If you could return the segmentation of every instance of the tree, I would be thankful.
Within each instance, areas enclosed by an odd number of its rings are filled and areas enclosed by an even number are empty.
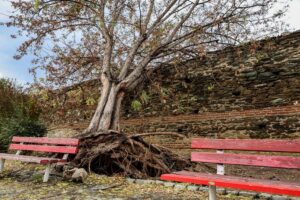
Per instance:
[[[277,33],[282,30],[283,23],[277,19],[282,17],[287,4],[282,4],[282,9],[277,12],[271,12],[277,4],[277,0],[83,0],[39,0],[31,1],[22,0],[12,3],[14,10],[11,20],[7,25],[19,28],[19,35],[26,35],[29,39],[20,46],[16,59],[20,58],[31,50],[37,56],[33,63],[38,66],[33,68],[33,72],[38,69],[45,70],[47,78],[38,84],[54,88],[76,84],[80,84],[88,80],[95,79],[100,80],[102,84],[100,91],[101,95],[94,115],[86,132],[94,134],[99,131],[118,130],[122,100],[127,92],[133,90],[145,80],[146,75],[155,69],[162,67],[170,63],[179,63],[203,54],[207,51],[212,50],[262,37],[266,35]]]
[[[98,1],[94,0],[85,1],[77,0],[41,0],[12,2],[15,12],[8,24],[20,28],[20,34],[26,34],[29,38],[19,49],[19,54],[15,58],[23,57],[31,47],[38,58],[33,62],[39,66],[34,69],[44,69],[47,74],[46,82],[58,85],[78,84],[89,79],[99,79],[102,83],[101,94],[95,114],[91,121],[88,131],[106,130],[111,129],[118,131],[121,105],[124,94],[130,90],[134,90],[136,86],[144,80],[146,72],[165,65],[164,64],[187,60],[207,50],[217,49],[226,45],[236,44],[273,33],[280,27],[276,19],[284,14],[282,10],[273,14],[269,12],[277,2],[273,0],[157,0],[102,0]],[[45,46],[50,46],[51,52],[41,53],[45,51]]]

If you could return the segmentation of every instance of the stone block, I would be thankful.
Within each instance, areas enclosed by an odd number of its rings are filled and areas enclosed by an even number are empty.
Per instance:
[[[162,185],[166,182],[160,180],[156,180],[155,183],[155,184]]]
[[[186,185],[177,183],[177,184],[174,185],[174,189],[181,190],[186,189],[187,186]]]
[[[281,196],[275,195],[273,197],[272,195],[272,200],[289,200],[289,197],[285,196]]]
[[[217,193],[219,193],[223,195],[227,194],[227,193],[226,189],[222,188],[217,188],[216,191],[217,189]]]
[[[136,179],[135,183],[140,184],[146,184],[146,181],[148,180],[140,179]]]
[[[195,191],[199,190],[199,186],[195,185],[189,185],[188,187],[187,185],[187,190],[194,191]]]
[[[174,187],[175,183],[171,182],[164,182],[164,186],[169,187]]]
[[[136,179],[128,178],[126,178],[126,181],[129,183],[135,183],[136,181]]]

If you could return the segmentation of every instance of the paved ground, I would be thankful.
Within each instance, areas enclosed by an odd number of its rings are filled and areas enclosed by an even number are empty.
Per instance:
[[[75,183],[61,180],[63,179],[58,176],[52,176],[48,183],[42,183],[43,170],[43,166],[30,164],[22,164],[18,162],[13,162],[7,161],[5,171],[0,174],[0,200],[27,200],[40,199],[55,200],[57,199],[62,200],[66,199],[71,200],[80,200],[113,199],[117,200],[126,199],[148,199],[159,200],[163,199],[168,200],[177,200],[186,199],[190,200],[195,199],[207,199],[207,193],[202,191],[190,191],[186,189],[181,190],[155,184],[140,184],[128,183],[123,177],[111,177],[101,176],[94,174],[89,175],[85,183]],[[253,197],[244,197],[233,195],[219,195],[219,200],[234,200],[232,199],[249,200]]]

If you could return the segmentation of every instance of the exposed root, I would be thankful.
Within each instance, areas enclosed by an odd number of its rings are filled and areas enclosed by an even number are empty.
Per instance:
[[[168,149],[149,144],[140,137],[138,136],[131,137],[126,135],[127,134],[111,131],[106,132],[94,132],[80,136],[80,149],[76,156],[73,160],[73,164],[78,167],[82,167],[94,172],[108,175],[117,174],[121,174],[125,176],[136,178],[156,177],[163,173],[169,173],[172,171],[181,170],[190,166],[190,162],[173,153]]]

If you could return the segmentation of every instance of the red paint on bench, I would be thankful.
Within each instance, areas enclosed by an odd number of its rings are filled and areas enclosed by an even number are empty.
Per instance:
[[[259,192],[265,192],[269,193],[291,195],[296,196],[300,196],[300,183],[284,182],[266,180],[250,179],[250,178],[208,174],[206,173],[184,172],[177,172],[173,174],[163,174],[161,177],[162,180],[184,182],[207,185],[215,185],[221,187],[243,190],[251,190]],[[192,152],[191,157],[191,161],[221,164],[233,164],[255,166],[273,167],[277,168],[300,169],[300,156],[287,156],[265,155],[254,155],[244,154],[241,151],[239,154],[229,153]],[[233,150],[249,151],[280,152],[300,153],[300,140],[257,140],[223,139],[193,139],[192,142],[191,147],[195,149]]]
[[[10,154],[6,154],[0,153],[0,159],[11,160],[15,160],[19,161],[35,163],[42,164],[46,165],[47,164],[62,162],[66,162],[66,160],[64,160],[56,158],[38,157],[30,156],[20,155]]]
[[[61,153],[76,154],[78,150],[78,148],[77,147],[69,146],[52,146],[34,145],[16,144],[11,144],[9,148],[11,150],[20,150],[33,151],[46,152]]]
[[[257,155],[235,154],[220,154],[214,153],[192,152],[191,155],[191,160],[197,162],[215,163],[228,164],[240,165],[255,166],[271,167],[278,168],[299,169],[300,169],[300,157],[283,156],[279,156]]]
[[[16,160],[26,162],[36,163],[40,164],[47,165],[43,179],[43,182],[47,182],[50,174],[51,164],[55,163],[64,164],[67,160],[68,154],[76,154],[78,150],[79,140],[70,138],[49,138],[41,137],[43,138],[23,137],[13,137],[12,142],[15,142],[10,145],[9,150],[18,150],[17,154],[13,154],[1,153],[0,155],[1,163],[1,167],[0,172],[2,172],[4,165],[4,160]],[[64,154],[62,158],[55,158],[43,157],[31,156],[19,155],[23,151],[33,151]]]
[[[193,139],[191,144],[191,148],[196,149],[212,149],[233,150],[237,150],[256,151],[260,151],[281,152],[291,152],[300,153],[300,140],[269,140],[263,139],[265,140],[245,139],[209,139],[195,138],[197,139]]]
[[[216,175],[204,173],[200,173],[190,172],[182,171],[184,172],[177,172],[173,174],[163,174],[161,177],[162,180],[172,181],[185,182],[196,184],[211,185],[215,185],[218,187],[231,188],[235,189],[236,188],[243,190],[249,190],[253,191],[270,193],[277,194],[283,194],[287,195],[300,196],[300,183],[285,182],[277,181],[262,180],[247,178],[230,176]]]
[[[56,138],[38,137],[22,137],[14,136],[12,140],[12,142],[19,143],[29,143],[46,144],[64,145],[74,146],[78,146],[79,142],[79,139],[69,138]]]

